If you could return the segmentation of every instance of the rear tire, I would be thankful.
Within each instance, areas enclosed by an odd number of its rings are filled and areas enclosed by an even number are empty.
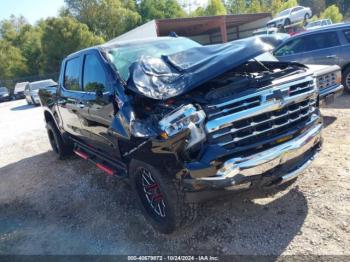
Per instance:
[[[132,160],[130,164],[130,168],[129,172],[132,186],[141,209],[147,221],[158,231],[165,234],[169,234],[188,223],[193,221],[197,215],[197,208],[196,204],[185,203],[184,194],[181,187],[175,179],[171,179],[167,174],[161,174],[159,170],[149,164],[136,160]]]
[[[307,12],[304,17],[304,20],[306,23],[309,18],[310,20],[310,16]]]
[[[62,136],[55,123],[51,121],[49,121],[46,126],[48,135],[49,141],[53,150],[56,154],[58,158],[59,159],[63,159],[67,156],[71,154],[73,149],[73,144],[68,142],[64,141]]]
[[[350,67],[347,67],[342,73],[342,83],[346,92],[350,93]]]

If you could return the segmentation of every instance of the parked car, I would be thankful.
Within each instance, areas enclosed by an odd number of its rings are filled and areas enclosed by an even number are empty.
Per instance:
[[[320,149],[322,123],[317,104],[317,89],[312,71],[300,64],[286,62],[260,61],[254,58],[270,50],[271,46],[253,37],[219,45],[203,46],[187,38],[161,37],[107,44],[86,49],[70,55],[63,60],[57,91],[49,92],[43,89],[39,92],[49,139],[54,152],[62,159],[72,151],[80,157],[91,162],[109,175],[126,180],[131,184],[138,202],[147,220],[160,232],[169,233],[195,218],[197,202],[216,198],[221,194],[250,189],[274,187],[288,181],[293,181],[312,161]]]
[[[40,89],[43,89],[48,87],[57,85],[57,83],[51,79],[47,79],[49,80],[44,80],[28,83],[30,84],[26,85],[25,90],[24,92],[27,103],[30,104],[39,105],[40,103],[39,97],[38,93]]]
[[[267,23],[267,27],[281,27],[305,20],[306,21],[310,18],[312,17],[312,12],[310,8],[301,6],[295,6],[297,7],[290,8],[283,11],[278,14],[277,17],[271,20]]]
[[[320,28],[321,27],[325,26],[332,25],[332,23],[331,19],[323,19],[314,21],[308,23],[305,27],[307,30]]]
[[[0,87],[0,102],[8,101],[12,100],[11,99],[9,91],[6,87]]]
[[[346,90],[350,92],[350,24],[339,24],[308,31],[292,37],[288,39],[275,49],[274,54],[280,61],[295,61],[304,64],[333,65],[339,65],[342,69],[342,82]]]
[[[344,86],[342,85],[342,81],[341,68],[336,65],[331,66],[327,65],[319,65],[305,64],[310,70],[314,72],[314,76],[316,79],[316,84],[318,88],[319,96],[319,101],[320,105],[333,103],[336,97],[337,97],[343,93]],[[280,45],[284,41],[281,41],[276,37],[278,34],[274,35],[264,36],[258,36],[263,41],[271,45],[275,48]],[[280,61],[274,56],[270,53],[264,53],[257,58],[262,59],[265,61]]]
[[[24,99],[25,97],[25,93],[24,95],[25,87],[30,83],[28,82],[20,82],[22,83],[18,83],[15,85],[14,92],[14,99]]]

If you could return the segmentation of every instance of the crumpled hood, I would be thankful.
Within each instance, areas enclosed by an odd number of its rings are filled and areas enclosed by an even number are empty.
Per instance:
[[[130,67],[130,76],[128,82],[128,88],[137,93],[153,99],[163,100],[183,94],[220,75],[232,69],[265,52],[273,49],[273,47],[265,43],[258,37],[253,37],[222,44],[197,47],[159,58],[144,57]]]

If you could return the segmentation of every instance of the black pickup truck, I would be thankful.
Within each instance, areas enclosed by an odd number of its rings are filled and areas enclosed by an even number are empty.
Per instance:
[[[294,179],[311,163],[321,146],[322,119],[318,107],[318,96],[315,78],[312,71],[305,66],[297,63],[259,60],[259,56],[270,50],[269,46],[256,37],[218,45],[202,46],[190,39],[179,37],[165,37],[136,41],[110,43],[86,49],[70,55],[63,61],[57,90],[41,90],[39,94],[44,113],[50,143],[60,159],[73,152],[111,175],[128,181],[132,186],[145,216],[156,229],[164,233],[170,233],[180,226],[194,218],[196,213],[196,203],[225,194],[242,190],[272,187]]]

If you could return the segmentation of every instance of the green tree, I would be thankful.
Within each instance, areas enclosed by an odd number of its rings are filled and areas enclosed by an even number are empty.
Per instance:
[[[201,7],[198,7],[196,10],[189,14],[191,15],[188,16],[195,17],[205,16],[205,10],[206,12],[205,8]]]
[[[210,0],[209,4],[205,10],[205,15],[209,16],[220,15],[226,15],[227,13],[226,9],[224,5],[221,0]]]
[[[74,17],[80,22],[86,24],[90,30],[108,40],[117,36],[133,28],[139,24],[141,20],[141,18],[137,11],[135,2],[131,0],[65,0],[66,7],[60,10],[60,15],[63,17]]]
[[[41,46],[41,31],[39,26],[35,27],[31,25],[26,21],[24,17],[16,17],[12,15],[9,19],[3,20],[0,24],[0,30],[1,38],[20,50],[21,54],[26,61],[27,73],[31,75],[39,74],[40,68]]]
[[[272,0],[271,3],[271,8],[270,6],[272,14],[274,15],[281,11],[283,3],[283,1],[281,0]]]
[[[42,43],[43,57],[42,57],[44,72],[47,73],[51,73],[58,72],[59,70],[62,59],[69,54],[87,47],[102,43],[104,39],[90,32],[87,26],[70,17],[64,17],[62,18],[50,18],[45,21],[45,25],[43,27]]]
[[[338,7],[335,5],[331,5],[322,12],[321,11],[320,18],[323,19],[331,19],[333,23],[343,22],[343,16],[340,11]]]
[[[259,13],[263,11],[263,8],[261,4],[260,0],[252,0],[248,9],[247,8],[247,13]]]
[[[140,4],[139,5],[139,12],[142,18],[142,21],[145,22],[155,19],[174,18],[184,17],[187,15],[186,14],[179,4],[178,4],[176,0],[142,0]]]
[[[10,79],[22,76],[24,76],[27,72],[26,60],[25,59],[22,55],[20,49],[15,47],[9,42],[5,40],[0,40],[0,79]]]
[[[320,14],[326,7],[326,0],[299,0],[299,3],[300,5],[310,7],[314,15],[320,15]]]

